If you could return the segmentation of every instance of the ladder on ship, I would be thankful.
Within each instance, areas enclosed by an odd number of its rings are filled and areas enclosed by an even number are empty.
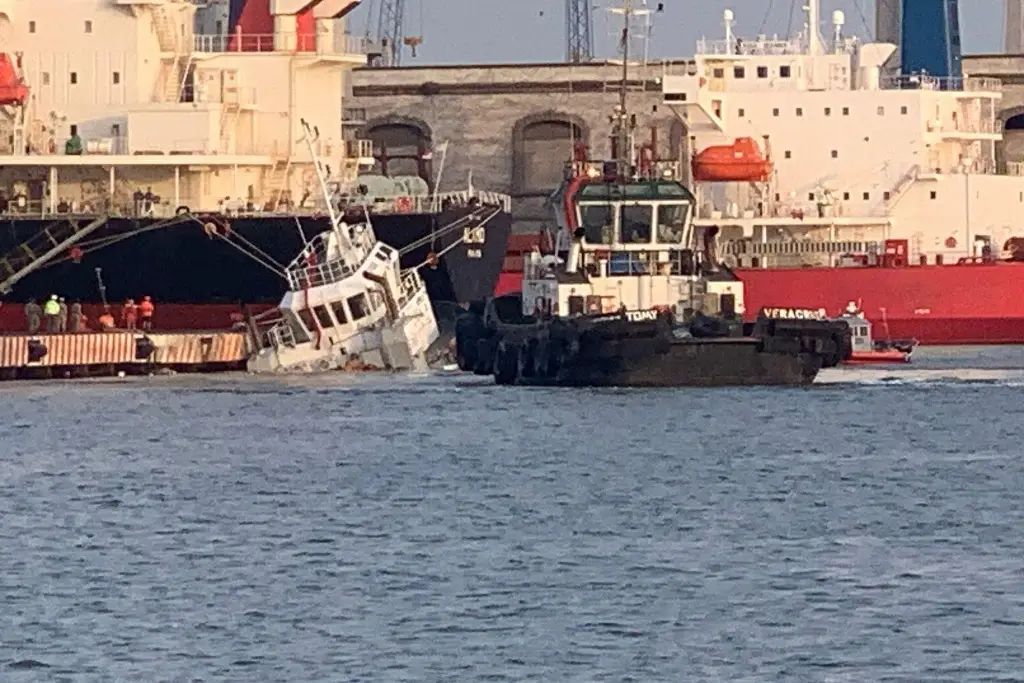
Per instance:
[[[71,219],[54,222],[0,258],[0,293],[8,294],[16,283],[33,272],[43,267],[53,259],[108,222],[108,217],[103,215],[89,221]]]

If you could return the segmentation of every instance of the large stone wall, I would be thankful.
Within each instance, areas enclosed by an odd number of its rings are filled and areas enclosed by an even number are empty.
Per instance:
[[[433,146],[449,143],[442,170],[440,154],[433,159],[433,173],[441,172],[441,190],[465,189],[470,173],[475,187],[511,194],[517,231],[535,231],[551,219],[544,202],[557,185],[563,164],[570,156],[574,134],[590,145],[592,159],[609,156],[609,117],[618,101],[622,65],[600,63],[583,65],[553,64],[419,67],[396,69],[358,69],[352,75],[346,106],[365,111],[364,135],[408,149],[412,137],[420,137]],[[687,142],[684,127],[674,112],[662,103],[660,79],[665,69],[685,69],[686,61],[630,68],[627,108],[637,116],[639,136],[647,137],[650,126],[657,127],[659,154],[664,159],[683,159]],[[998,115],[1004,124],[1017,116],[1022,129],[1008,130],[996,156],[1001,161],[1024,162],[1024,55],[981,55],[964,57],[963,68],[967,75],[1000,78],[1004,89]],[[414,172],[415,163],[398,161],[398,172]]]
[[[436,145],[449,143],[442,171],[438,154],[433,161],[435,174],[441,170],[441,190],[465,189],[470,172],[475,187],[512,194],[517,231],[534,231],[551,218],[544,201],[558,185],[564,164],[571,155],[573,136],[580,136],[591,148],[591,158],[606,158],[609,153],[609,117],[618,101],[623,67],[613,64],[571,65],[563,64],[544,64],[356,70],[351,80],[352,96],[345,105],[365,111],[364,134],[379,141],[390,127],[397,142],[411,127]],[[660,157],[680,159],[686,136],[676,114],[662,104],[660,80],[663,65],[630,68],[627,107],[637,118],[639,138],[648,139],[651,125],[656,126]]]

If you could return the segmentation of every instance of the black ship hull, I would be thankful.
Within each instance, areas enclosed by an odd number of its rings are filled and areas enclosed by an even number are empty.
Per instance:
[[[329,217],[253,216],[213,219],[201,216],[161,227],[166,222],[156,219],[114,218],[33,273],[16,282],[0,310],[0,324],[4,329],[19,328],[25,321],[9,304],[43,300],[54,294],[85,304],[86,312],[105,302],[117,303],[150,295],[157,304],[156,327],[199,329],[230,326],[230,316],[242,303],[258,310],[277,305],[288,286],[282,276],[237,248],[249,244],[278,266],[284,267],[299,254],[306,240],[330,228]],[[491,295],[501,271],[511,227],[511,215],[500,211],[466,243],[463,228],[444,230],[473,210],[469,207],[456,207],[437,214],[390,214],[371,217],[377,238],[403,251],[402,267],[418,267],[435,307],[450,308]],[[0,221],[0,253],[8,254],[55,222],[51,219],[11,217]],[[437,254],[436,265],[425,265],[432,255]]]
[[[666,313],[631,321],[625,315],[599,316],[494,324],[496,308],[491,303],[483,316],[478,310],[463,315],[456,326],[456,350],[460,369],[493,376],[497,384],[557,386],[638,387],[800,386],[812,383],[822,368],[835,366],[850,356],[852,350],[849,326],[842,322],[761,320],[742,337],[727,330],[715,335],[715,325],[704,318],[701,325],[679,326]]]

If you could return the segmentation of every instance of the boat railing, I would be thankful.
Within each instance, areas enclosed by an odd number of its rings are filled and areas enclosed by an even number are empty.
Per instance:
[[[912,74],[881,78],[881,85],[883,89],[907,90],[918,90],[955,91],[986,93],[998,93],[1003,91],[1002,84],[998,79],[981,77],[937,77],[926,74]]]
[[[511,196],[506,194],[470,188],[466,190],[445,192],[434,195],[408,195],[381,197],[366,196],[353,193],[342,195],[339,199],[342,209],[357,209],[365,205],[373,213],[417,214],[434,213],[452,206],[467,206],[474,200],[480,204],[499,207],[506,213],[511,211]]]
[[[1024,176],[1024,162],[1012,162],[1008,161],[1006,164],[1006,175],[1018,177]]]
[[[161,196],[136,203],[131,196],[118,193],[112,198],[104,194],[73,201],[57,201],[51,206],[50,199],[0,198],[0,216],[31,217],[63,216],[72,217],[85,217],[101,215],[134,218],[168,218],[174,216],[180,207],[186,207],[194,214],[219,214],[235,218],[269,216],[325,217],[327,213],[322,201],[300,206],[281,201],[274,211],[270,204],[257,203],[247,198],[219,198],[204,204],[200,196],[180,194],[176,196]],[[505,194],[473,190],[439,194],[436,203],[433,195],[382,198],[377,200],[358,197],[342,197],[339,202],[340,208],[349,215],[361,220],[364,203],[371,215],[412,214],[430,214],[454,205],[459,206],[468,205],[471,199],[483,197],[480,201],[486,205],[500,207],[507,213],[511,211],[511,198]]]
[[[295,348],[297,345],[293,330],[289,324],[283,320],[273,325],[266,333],[267,340],[272,347],[276,349],[289,348]]]
[[[731,240],[720,243],[719,247],[723,254],[727,254],[735,256],[786,255],[817,254],[828,255],[884,253],[884,244],[876,241],[777,241],[761,242],[749,240]]]
[[[799,54],[803,52],[805,46],[799,41],[768,39],[763,38],[752,40],[735,39],[731,40],[719,39],[701,39],[697,41],[696,55],[740,55],[744,56],[771,55],[784,55]]]
[[[287,275],[290,291],[300,291],[312,288],[333,284],[351,276],[357,270],[351,263],[341,258],[335,258],[322,263],[314,263],[304,266],[295,265],[288,267]]]
[[[410,269],[403,272],[401,279],[401,290],[400,305],[403,306],[414,298],[414,297],[423,287],[423,283],[418,273],[415,269]]]
[[[200,155],[230,155],[275,156],[281,152],[283,143],[272,139],[233,142],[229,144],[222,142],[219,137],[214,135],[187,137],[165,137],[149,136],[143,140],[122,135],[80,139],[82,146],[81,154],[66,155],[67,137],[48,137],[34,136],[29,142],[28,149],[14,150],[9,143],[0,145],[0,156],[35,157],[74,156],[84,157],[133,156],[158,156],[168,158],[167,166],[173,166],[171,159],[182,158],[184,165],[189,164],[188,157]]]
[[[367,40],[346,34],[326,33],[311,34],[290,32],[281,32],[274,34],[250,34],[237,32],[230,34],[195,34],[193,44],[193,51],[200,53],[258,53],[281,52],[293,53],[300,57],[303,53],[317,54],[350,55],[365,55],[367,51]]]

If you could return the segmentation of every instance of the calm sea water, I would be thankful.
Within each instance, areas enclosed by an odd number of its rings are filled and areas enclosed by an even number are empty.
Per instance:
[[[239,377],[180,377],[98,382],[0,385],[0,681],[560,681],[1019,681],[1024,643],[1024,349],[979,350],[930,350],[910,369],[832,371],[811,389],[596,391],[495,388],[472,378],[440,375],[398,378],[338,376],[279,381]]]

